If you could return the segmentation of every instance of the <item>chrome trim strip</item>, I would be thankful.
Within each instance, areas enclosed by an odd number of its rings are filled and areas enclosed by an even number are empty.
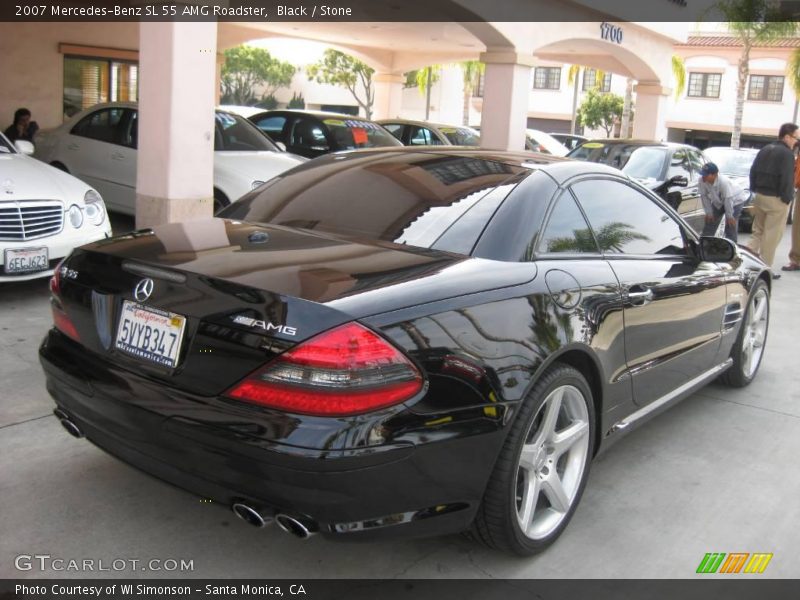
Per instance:
[[[180,284],[185,283],[187,279],[186,275],[178,272],[136,263],[125,259],[122,264],[122,269],[128,272],[136,275],[158,279]]]
[[[686,393],[714,378],[731,366],[733,361],[730,357],[726,361],[714,367],[682,385],[663,396],[631,414],[614,424],[606,433],[606,437],[622,430],[656,410],[660,408]]]

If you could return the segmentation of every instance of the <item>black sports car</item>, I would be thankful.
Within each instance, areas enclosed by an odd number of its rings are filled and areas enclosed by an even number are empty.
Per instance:
[[[593,457],[621,435],[718,376],[736,387],[748,384],[757,374],[767,335],[771,279],[767,267],[754,256],[721,238],[699,238],[661,199],[610,167],[521,153],[474,150],[371,150],[323,157],[278,176],[208,220],[164,225],[75,249],[52,280],[53,327],[39,351],[58,416],[68,430],[145,471],[228,506],[249,523],[262,526],[271,521],[302,538],[317,532],[336,538],[426,535],[468,530],[490,546],[525,555],[544,549],[563,531],[578,504]]]

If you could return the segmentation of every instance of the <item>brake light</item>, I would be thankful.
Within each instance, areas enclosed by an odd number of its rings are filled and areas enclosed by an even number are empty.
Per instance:
[[[64,261],[62,260],[56,267],[53,275],[50,280],[51,302],[53,321],[55,328],[76,341],[81,341],[76,327],[64,310],[61,301],[61,267]]]
[[[265,367],[252,374],[228,391],[228,397],[290,412],[326,416],[342,416],[359,414],[401,403],[417,394],[422,389],[423,379],[418,368],[395,347],[372,331],[356,323],[349,323],[312,338],[279,356]]]

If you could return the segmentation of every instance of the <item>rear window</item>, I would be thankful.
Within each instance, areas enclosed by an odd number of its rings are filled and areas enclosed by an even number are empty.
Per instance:
[[[500,200],[493,191],[529,172],[524,168],[478,158],[403,153],[383,155],[331,155],[295,169],[244,197],[217,214],[223,218],[293,227],[353,237],[385,241],[463,253],[469,251],[499,204],[511,188],[503,188]],[[457,224],[458,235],[445,236]]]
[[[328,128],[339,150],[349,150],[366,148],[396,146],[402,145],[398,140],[382,127],[376,123],[358,119],[327,118],[322,121]]]

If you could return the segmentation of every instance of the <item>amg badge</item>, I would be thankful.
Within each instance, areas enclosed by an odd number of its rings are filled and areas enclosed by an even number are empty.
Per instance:
[[[290,336],[295,336],[297,332],[297,328],[284,325],[278,325],[262,320],[253,319],[244,315],[237,315],[231,318],[234,323],[240,324],[248,326],[261,328],[268,332],[273,331]]]

